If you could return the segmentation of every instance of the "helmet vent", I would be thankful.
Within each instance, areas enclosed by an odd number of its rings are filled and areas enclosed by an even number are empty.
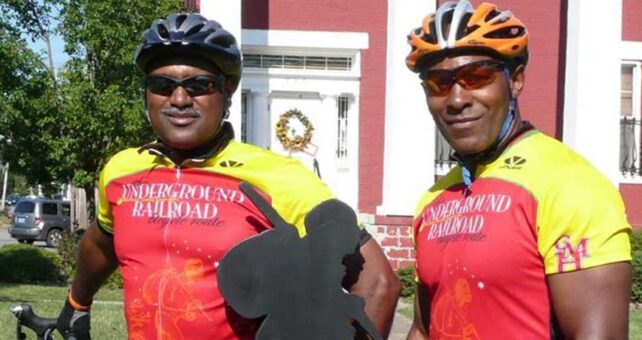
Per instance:
[[[187,36],[188,37],[201,31],[201,29],[205,26],[202,24],[192,26],[186,33],[185,31],[185,36]]]
[[[458,28],[457,27],[456,39],[460,39],[465,36],[466,36],[471,32],[475,30],[470,30],[468,29],[467,24],[472,15],[472,13],[466,13],[462,18],[462,19]]]
[[[492,20],[494,18],[500,14],[500,12],[496,10],[491,10],[486,16],[484,20],[487,22]]]
[[[157,27],[157,31],[159,36],[165,39],[169,39],[169,33],[167,27],[163,24],[158,24]]]
[[[442,18],[441,23],[441,31],[445,40],[448,37],[450,26],[452,22],[453,14],[454,11],[450,11],[445,13]]]
[[[183,15],[185,14],[177,16],[176,21],[176,27],[178,28],[182,26],[183,22],[187,19],[187,15]]]
[[[465,28],[464,35],[465,36],[469,35],[475,31],[481,26],[477,25],[471,25],[473,26],[468,26]]]
[[[504,39],[513,38],[521,36],[525,34],[525,30],[523,27],[515,26],[510,26],[487,33],[484,37],[489,38],[500,39]]]
[[[434,34],[430,33],[422,34],[422,30],[423,29],[419,28],[415,31],[415,34],[421,37],[421,39],[427,42],[432,44],[436,44],[437,42],[437,38]],[[434,21],[430,23],[430,32],[435,32],[435,23]]]

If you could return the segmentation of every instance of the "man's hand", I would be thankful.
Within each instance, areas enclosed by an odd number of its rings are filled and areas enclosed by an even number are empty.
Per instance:
[[[85,310],[75,309],[70,300],[69,295],[65,302],[65,304],[58,318],[57,328],[62,335],[66,339],[88,340],[91,339],[90,332],[90,317],[89,308],[81,308]]]

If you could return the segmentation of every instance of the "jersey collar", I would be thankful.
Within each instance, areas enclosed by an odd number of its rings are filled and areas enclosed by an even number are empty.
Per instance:
[[[230,140],[234,139],[234,132],[232,126],[229,122],[224,122],[214,138],[209,142],[197,148],[189,150],[178,150],[164,144],[160,139],[155,142],[144,145],[137,150],[139,154],[145,151],[155,155],[165,157],[172,161],[175,165],[180,166],[188,162],[193,162],[200,163],[204,162],[215,155],[226,147]]]

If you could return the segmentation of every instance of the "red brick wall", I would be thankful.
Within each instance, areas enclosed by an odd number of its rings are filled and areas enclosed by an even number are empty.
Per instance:
[[[639,19],[642,17],[642,2],[639,0],[623,0],[622,35],[622,39],[628,41],[642,41],[642,20]]]
[[[248,29],[268,29],[364,32],[369,33],[369,49],[363,51],[361,60],[360,119],[359,196],[359,211],[373,214],[382,201],[383,153],[385,110],[385,82],[387,31],[387,0],[336,0],[314,1],[292,0],[245,0],[242,4],[242,27]]]
[[[632,224],[634,228],[642,228],[642,185],[638,184],[620,184],[619,189],[622,194],[626,208],[628,220]]]
[[[183,6],[185,10],[195,12],[199,12],[200,10],[200,0],[184,0]]]
[[[376,217],[375,222],[376,232],[374,236],[379,242],[390,263],[394,270],[414,265],[415,256],[411,233],[412,229],[411,225],[412,219],[408,217]]]

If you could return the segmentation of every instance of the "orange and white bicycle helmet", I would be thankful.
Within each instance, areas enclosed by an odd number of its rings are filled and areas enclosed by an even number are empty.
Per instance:
[[[488,3],[483,3],[475,10],[468,0],[462,0],[458,2],[449,1],[440,6],[435,13],[429,14],[424,18],[422,26],[410,32],[408,36],[408,42],[411,46],[411,51],[406,60],[406,64],[411,71],[418,73],[421,68],[435,62],[448,55],[474,53],[487,54],[505,61],[509,66],[526,65],[528,61],[528,34],[525,25],[509,11],[499,11],[496,5]]]

